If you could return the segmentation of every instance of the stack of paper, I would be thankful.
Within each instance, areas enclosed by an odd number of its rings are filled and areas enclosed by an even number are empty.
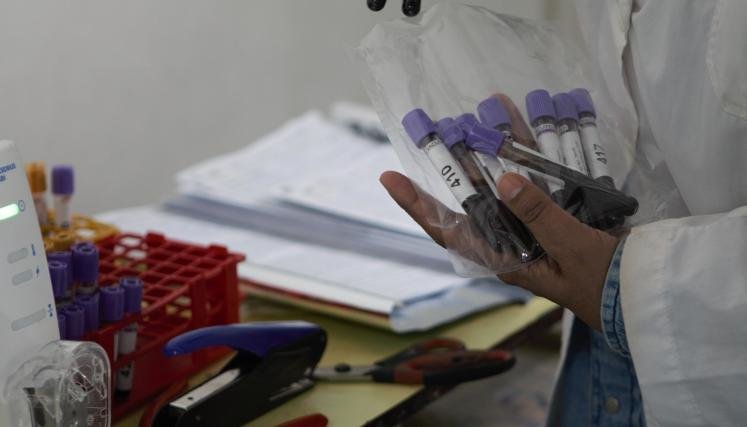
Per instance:
[[[426,329],[493,305],[526,299],[526,293],[492,279],[471,280],[458,277],[453,272],[445,250],[434,244],[414,222],[392,201],[378,182],[378,176],[383,170],[399,168],[396,156],[389,145],[326,119],[319,112],[310,112],[290,122],[271,134],[237,152],[211,159],[180,172],[177,177],[180,196],[168,202],[166,208],[142,208],[115,212],[98,217],[127,230],[138,231],[157,230],[173,237],[200,242],[217,242],[247,254],[247,262],[239,267],[240,276],[265,287],[316,301],[350,307],[383,316],[389,328],[399,332]]]

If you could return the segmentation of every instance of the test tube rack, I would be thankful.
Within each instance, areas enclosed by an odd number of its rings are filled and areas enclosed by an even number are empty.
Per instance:
[[[71,244],[83,241],[97,242],[111,236],[116,235],[119,231],[114,226],[97,221],[89,217],[73,213],[71,225],[70,229],[62,229],[49,225],[42,227],[42,234],[46,251],[56,251],[67,250]],[[54,224],[54,212],[50,210],[48,216],[50,219],[50,224]]]
[[[100,253],[100,287],[118,282],[121,277],[138,276],[143,280],[143,300],[141,313],[126,314],[119,322],[103,325],[98,329],[85,335],[83,339],[98,342],[110,357],[113,380],[119,369],[134,361],[134,384],[126,400],[112,400],[112,419],[116,421],[145,403],[174,382],[191,377],[228,354],[228,349],[219,347],[204,349],[184,356],[166,357],[162,351],[164,344],[173,337],[190,330],[207,326],[239,322],[239,297],[237,264],[245,259],[243,255],[229,252],[226,247],[216,245],[198,246],[168,239],[161,234],[151,233],[144,235],[125,233],[111,236],[97,242]],[[132,353],[115,357],[114,344],[117,332],[134,321],[138,323],[137,349]]]

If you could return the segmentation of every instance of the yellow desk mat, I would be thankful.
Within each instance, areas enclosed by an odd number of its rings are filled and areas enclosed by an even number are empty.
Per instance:
[[[369,326],[266,301],[249,298],[242,307],[242,318],[248,321],[293,320],[300,319],[320,324],[328,333],[328,346],[319,365],[331,365],[342,361],[354,364],[367,364],[396,352],[417,341],[436,336],[454,337],[462,340],[470,348],[482,349],[487,348],[524,329],[556,308],[555,304],[541,298],[534,298],[524,305],[512,305],[489,310],[427,332],[399,335]],[[345,383],[320,382],[311,389],[248,424],[249,427],[275,426],[292,419],[319,412],[328,417],[330,427],[363,425],[416,393],[420,388],[416,386],[381,384],[371,382]],[[137,427],[140,416],[138,412],[117,423],[116,427]],[[221,362],[193,380],[195,385],[216,373],[225,362]],[[240,408],[226,408],[227,412]]]

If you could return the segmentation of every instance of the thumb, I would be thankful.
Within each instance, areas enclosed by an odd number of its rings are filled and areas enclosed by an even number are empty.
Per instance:
[[[563,258],[569,247],[573,247],[575,240],[584,238],[587,227],[564,210],[550,199],[542,190],[520,175],[512,173],[505,173],[498,181],[497,188],[504,203],[530,230],[542,247],[554,258]]]

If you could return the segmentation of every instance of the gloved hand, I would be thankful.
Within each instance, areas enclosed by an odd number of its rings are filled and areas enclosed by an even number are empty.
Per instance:
[[[402,10],[405,15],[409,17],[415,16],[419,13],[421,0],[403,0]],[[367,5],[371,11],[380,11],[386,5],[386,0],[367,0]]]
[[[501,198],[508,207],[530,230],[548,254],[522,269],[498,275],[504,282],[519,286],[568,308],[591,327],[600,330],[601,326],[600,314],[602,293],[607,271],[618,243],[619,239],[607,233],[590,227],[580,222],[553,202],[542,190],[518,174],[508,173],[502,176],[497,185]],[[380,180],[391,196],[435,241],[443,246],[450,237],[444,234],[450,231],[433,225],[427,218],[433,202],[422,198],[408,178],[398,173],[389,171],[382,174]]]

